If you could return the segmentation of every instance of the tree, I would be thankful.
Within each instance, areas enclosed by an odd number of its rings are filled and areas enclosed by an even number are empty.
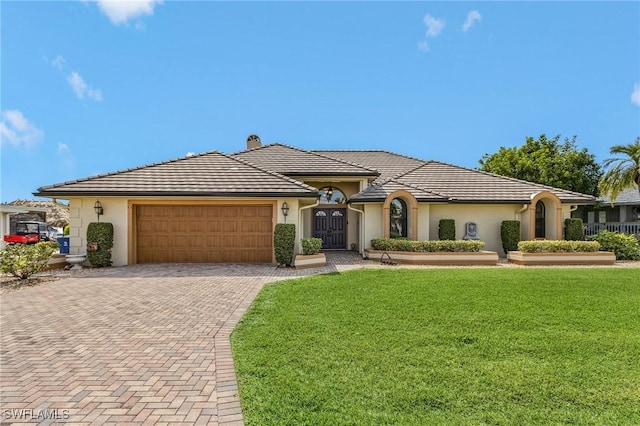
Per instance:
[[[621,154],[626,157],[611,158],[604,161],[603,166],[606,168],[610,167],[602,177],[599,183],[599,188],[602,195],[608,195],[613,203],[619,193],[626,189],[636,187],[640,192],[640,136],[634,141],[636,142],[626,145],[615,145],[610,148],[610,154]]]
[[[595,155],[589,153],[586,148],[579,150],[576,144],[576,135],[571,139],[565,138],[564,143],[559,143],[560,135],[548,140],[546,135],[542,134],[536,139],[527,136],[525,144],[519,147],[501,147],[497,153],[484,155],[479,161],[481,170],[492,173],[586,194],[597,195],[598,189],[598,182],[602,174],[601,168],[595,159]]]

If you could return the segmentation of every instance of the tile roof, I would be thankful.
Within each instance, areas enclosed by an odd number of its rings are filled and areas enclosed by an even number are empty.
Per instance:
[[[497,175],[481,171],[448,164],[436,161],[428,161],[423,165],[395,178],[399,182],[412,184],[423,189],[445,196],[452,202],[526,203],[531,201],[531,195],[543,190],[547,190],[555,194],[564,202],[591,203],[595,202],[595,197],[574,192]]]
[[[288,195],[302,197],[317,197],[317,189],[295,180],[252,164],[243,160],[214,151],[140,167],[42,187],[34,194],[40,196],[97,195],[155,195],[166,196],[170,195],[189,196],[256,196],[260,197]]]
[[[315,152],[300,149],[277,143],[235,153],[232,157],[242,159],[261,166],[267,169],[289,176],[365,176],[376,177],[380,174],[376,170],[342,159],[335,158]]]
[[[407,172],[425,163],[425,161],[418,159],[386,151],[378,150],[367,151],[357,150],[314,150],[313,152],[319,153],[333,158],[346,160],[358,164],[377,170],[381,174],[375,182],[380,182],[385,181],[393,177]]]
[[[410,184],[391,179],[381,183],[374,183],[363,191],[353,196],[348,200],[351,202],[362,202],[373,201],[375,202],[384,200],[389,195],[393,192],[400,190],[406,191],[412,194],[418,201],[427,202],[444,202],[448,201],[448,197],[431,192]]]
[[[620,192],[614,201],[614,205],[640,205],[640,192],[637,187],[632,187]],[[611,204],[611,198],[608,196],[602,196],[597,199],[605,204]]]

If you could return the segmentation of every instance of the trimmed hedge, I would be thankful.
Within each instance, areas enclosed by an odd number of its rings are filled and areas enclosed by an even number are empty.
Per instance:
[[[485,245],[484,241],[472,240],[424,240],[420,241],[391,239],[373,239],[371,242],[372,248],[376,250],[389,251],[424,252],[479,252]]]
[[[626,234],[602,230],[592,238],[599,243],[602,251],[609,251],[614,252],[617,260],[640,260],[640,243],[635,236]]]
[[[455,219],[441,219],[439,222],[439,231],[438,229],[439,240],[455,240]]]
[[[520,228],[520,221],[514,220],[506,220],[501,222],[501,240],[503,249],[506,253],[509,251],[514,251],[518,249],[518,244],[520,241],[520,237],[521,233]]]
[[[112,223],[104,222],[93,222],[88,224],[87,233],[87,258],[93,267],[99,268],[111,266],[111,251],[113,244],[114,229]],[[93,251],[89,251],[89,245],[93,243],[97,243],[97,250]]]
[[[58,249],[58,244],[52,240],[48,242],[40,242],[32,245],[22,244],[13,244],[8,246],[0,252],[0,272],[10,274],[21,279],[27,279],[32,275],[45,269],[50,258]]]
[[[274,243],[276,263],[280,266],[290,266],[293,261],[293,255],[295,243],[295,224],[283,224],[281,223],[276,225],[274,232]]]
[[[322,238],[305,238],[301,240],[302,248],[302,255],[313,255],[319,253],[322,247]]]
[[[565,230],[565,240],[574,241],[580,241],[584,240],[584,236],[583,225],[582,219],[578,218],[568,218],[564,220]]]
[[[517,246],[518,251],[526,253],[562,253],[585,252],[597,252],[600,248],[600,244],[595,241],[576,241],[554,240],[534,240],[530,241],[520,241]]]

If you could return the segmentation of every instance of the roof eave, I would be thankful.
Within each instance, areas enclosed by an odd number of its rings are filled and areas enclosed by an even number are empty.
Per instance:
[[[50,191],[34,192],[32,195],[42,197],[87,197],[92,196],[127,197],[148,197],[152,196],[171,197],[182,197],[186,196],[197,197],[221,197],[236,198],[247,197],[270,198],[283,198],[287,197],[308,198],[317,198],[317,192],[206,192],[184,191]]]

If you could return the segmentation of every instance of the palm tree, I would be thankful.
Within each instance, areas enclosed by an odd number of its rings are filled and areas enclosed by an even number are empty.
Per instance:
[[[626,145],[615,145],[610,148],[610,154],[621,154],[626,157],[611,158],[604,161],[602,165],[606,168],[610,167],[602,177],[599,183],[599,189],[602,195],[608,195],[613,203],[618,194],[625,189],[636,187],[640,192],[640,136],[634,141],[636,142]]]

